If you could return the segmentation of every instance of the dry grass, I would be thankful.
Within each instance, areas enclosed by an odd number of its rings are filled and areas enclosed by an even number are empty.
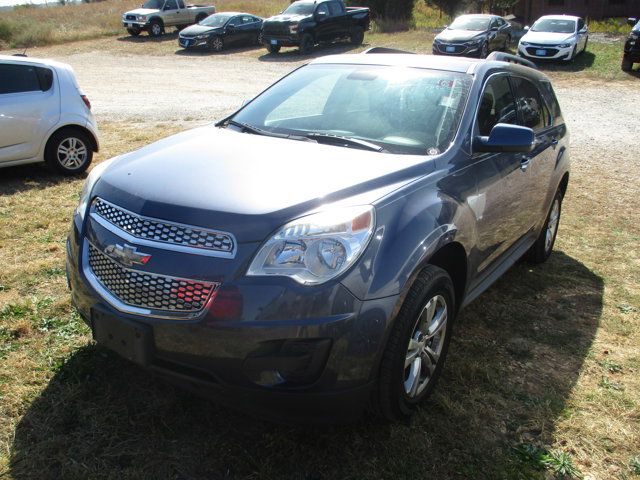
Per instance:
[[[22,7],[3,13],[0,19],[0,47],[17,48],[56,44],[122,34],[124,30],[122,26],[122,13],[140,6],[142,0],[107,0],[102,2],[70,4],[45,8],[31,7]],[[215,4],[218,11],[247,11],[263,16],[269,16],[281,10],[286,3],[278,0],[218,0],[210,3]]]
[[[461,315],[444,375],[435,394],[410,426],[370,423],[313,432],[270,425],[239,415],[153,380],[144,372],[91,343],[88,330],[71,309],[64,276],[64,241],[82,180],[61,178],[33,165],[0,171],[0,439],[0,478],[22,479],[151,478],[197,479],[214,478],[332,479],[337,478],[541,479],[563,478],[555,469],[600,480],[633,480],[640,453],[640,328],[640,267],[637,174],[623,161],[615,172],[602,166],[596,153],[575,165],[555,253],[547,264],[534,268],[520,263]],[[113,124],[102,124],[103,149],[97,161],[145,144],[186,126]]]

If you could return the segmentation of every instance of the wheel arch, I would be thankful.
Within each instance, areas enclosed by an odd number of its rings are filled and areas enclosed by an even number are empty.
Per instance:
[[[99,152],[99,143],[93,132],[85,127],[77,124],[67,124],[57,128],[51,132],[48,136],[44,145],[44,150],[45,152],[52,137],[59,132],[66,130],[78,130],[87,135],[91,142],[92,143],[91,148],[93,152]]]
[[[422,265],[420,271],[428,265],[436,266],[446,271],[452,280],[454,287],[456,311],[462,304],[466,290],[468,274],[467,252],[461,243],[453,241],[444,245],[437,250],[427,259],[426,264]]]
[[[154,16],[149,19],[148,20],[149,25],[154,22],[158,22],[160,25],[164,27],[164,22],[162,18],[158,16]]]

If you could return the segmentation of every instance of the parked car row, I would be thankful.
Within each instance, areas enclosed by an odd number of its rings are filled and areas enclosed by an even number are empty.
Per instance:
[[[471,14],[458,17],[440,33],[434,39],[432,50],[434,54],[441,55],[472,56],[484,58],[492,51],[508,49],[513,37],[512,26],[503,18],[495,15],[481,14]],[[550,59],[571,61],[580,53],[586,50],[588,39],[588,28],[582,18],[568,15],[542,16],[531,27],[525,26],[525,34],[518,43],[517,54],[523,57],[533,59]]]
[[[294,2],[278,15],[265,19],[250,13],[242,12],[227,12],[215,13],[215,6],[184,5],[183,0],[147,0],[142,8],[126,12],[123,16],[123,25],[131,35],[136,36],[145,30],[152,36],[160,36],[168,26],[174,26],[180,31],[178,43],[181,48],[206,48],[218,52],[231,45],[264,44],[270,53],[275,54],[283,47],[298,47],[301,53],[308,54],[316,44],[348,39],[352,43],[358,45],[362,44],[365,32],[370,28],[370,13],[368,8],[347,7],[342,0],[301,0]]]

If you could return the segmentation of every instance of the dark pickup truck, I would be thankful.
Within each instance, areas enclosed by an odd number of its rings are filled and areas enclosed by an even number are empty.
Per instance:
[[[621,69],[624,71],[631,71],[633,67],[633,63],[640,63],[640,17],[633,17],[628,19],[628,24],[633,27],[625,43],[623,57],[621,65]]]
[[[264,21],[263,28],[263,42],[270,53],[274,54],[279,52],[282,47],[299,47],[301,54],[308,54],[319,42],[331,42],[342,39],[349,39],[352,44],[358,45],[362,44],[365,31],[369,29],[370,23],[370,8],[346,7],[342,0],[301,0],[293,3],[280,14]]]

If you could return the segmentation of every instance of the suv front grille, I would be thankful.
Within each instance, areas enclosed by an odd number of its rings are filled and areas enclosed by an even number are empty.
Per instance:
[[[88,260],[90,269],[102,287],[117,300],[128,306],[142,308],[156,311],[188,314],[192,315],[201,311],[205,306],[211,295],[217,288],[219,284],[158,275],[132,270],[124,267],[92,245],[88,242]]]
[[[134,21],[136,20],[136,16],[134,15],[126,15],[126,19],[129,20],[134,20]]]
[[[227,254],[233,254],[235,247],[234,239],[230,234],[222,232],[204,229],[199,227],[184,225],[142,216],[129,211],[98,198],[96,198],[93,208],[96,214],[121,230],[137,238],[198,249],[215,251]]]

